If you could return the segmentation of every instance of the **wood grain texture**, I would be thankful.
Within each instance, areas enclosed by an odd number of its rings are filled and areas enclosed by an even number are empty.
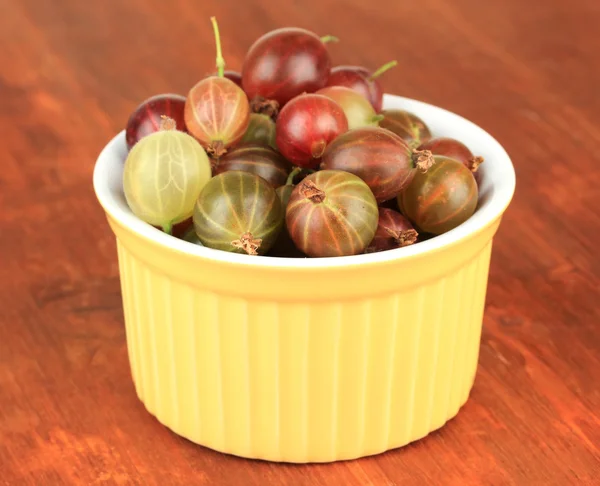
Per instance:
[[[364,485],[381,486],[440,485],[535,485],[600,484],[600,257],[600,168],[599,87],[600,5],[597,0],[549,0],[524,4],[518,0],[425,0],[418,2],[343,0],[270,1],[260,0],[210,2],[147,0],[84,2],[77,0],[0,0],[0,142],[2,157],[0,177],[0,485]],[[507,148],[517,168],[517,194],[495,241],[478,374],[471,399],[461,413],[442,430],[406,448],[362,460],[325,465],[280,465],[226,456],[192,444],[170,433],[146,412],[134,393],[127,359],[114,238],[92,191],[91,177],[96,155],[141,100],[158,92],[185,92],[202,76],[213,71],[214,46],[208,16],[218,17],[228,69],[239,68],[248,45],[269,29],[293,24],[342,38],[329,47],[336,64],[349,63],[376,67],[393,58],[401,65],[384,76],[386,91],[431,102],[462,114],[490,131]]]

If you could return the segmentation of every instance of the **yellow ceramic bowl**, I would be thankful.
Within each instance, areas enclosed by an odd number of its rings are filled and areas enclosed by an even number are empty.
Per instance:
[[[123,132],[104,148],[95,166],[94,187],[117,241],[128,350],[135,390],[149,412],[174,432],[204,446],[243,457],[292,462],[325,462],[371,455],[408,444],[439,428],[455,415],[468,398],[476,373],[492,240],[515,189],[515,174],[509,157],[496,140],[479,127],[457,115],[422,102],[386,95],[385,108],[404,108],[422,117],[436,135],[459,138],[485,159],[479,209],[467,222],[446,234],[412,246],[380,253],[338,258],[293,259],[232,254],[194,245],[171,237],[138,220],[127,207],[121,181],[126,148]]]

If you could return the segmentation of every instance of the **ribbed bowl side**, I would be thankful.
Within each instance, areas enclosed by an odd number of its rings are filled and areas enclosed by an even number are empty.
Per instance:
[[[263,300],[207,290],[170,276],[142,260],[117,240],[129,359],[137,394],[151,414],[179,435],[213,449],[245,457],[291,462],[324,462],[361,457],[405,445],[444,425],[467,400],[476,371],[492,240],[476,253],[441,277],[408,289],[361,299],[305,301]]]

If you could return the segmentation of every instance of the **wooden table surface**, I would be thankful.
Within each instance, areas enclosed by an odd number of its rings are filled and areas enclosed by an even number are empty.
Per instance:
[[[600,257],[600,127],[600,40],[600,3],[596,0],[549,0],[524,4],[521,0],[425,0],[418,2],[347,0],[223,0],[216,2],[145,0],[86,2],[78,0],[0,0],[0,258],[0,485],[385,485],[541,485],[600,484]],[[95,159],[104,144],[123,127],[131,110],[146,96],[169,91],[184,93],[202,76],[213,71],[214,47],[209,15],[218,16],[228,68],[239,68],[248,45],[267,30],[293,24],[342,39],[329,47],[335,62],[377,66],[396,58],[400,66],[384,76],[387,91],[433,103],[462,114],[490,131],[508,150],[517,168],[517,193],[495,240],[477,379],[471,398],[459,416],[438,432],[406,448],[362,460],[322,465],[283,465],[231,457],[195,445],[171,433],[147,413],[135,395],[128,364],[114,239],[92,191],[91,178]]]

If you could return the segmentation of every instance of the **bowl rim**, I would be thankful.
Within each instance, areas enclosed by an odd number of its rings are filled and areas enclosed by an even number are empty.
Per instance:
[[[175,238],[155,228],[139,219],[115,197],[114,191],[109,187],[108,178],[110,166],[115,164],[115,158],[122,164],[122,159],[119,154],[126,150],[124,129],[113,137],[98,156],[93,173],[93,184],[97,199],[107,214],[122,226],[141,238],[170,250],[196,258],[251,267],[291,268],[299,270],[305,269],[343,267],[394,262],[410,259],[430,253],[458,243],[478,233],[500,218],[510,203],[514,194],[516,184],[515,171],[509,156],[499,142],[487,132],[471,121],[445,109],[425,102],[390,94],[384,94],[384,109],[400,108],[414,113],[425,120],[429,126],[431,119],[444,120],[447,125],[461,126],[469,130],[489,147],[487,152],[492,154],[495,169],[502,174],[501,178],[490,181],[493,191],[488,201],[476,210],[473,216],[457,227],[443,234],[416,244],[396,249],[373,253],[335,257],[309,258],[275,257],[258,255],[252,256],[212,249]],[[490,165],[488,154],[485,161]]]

